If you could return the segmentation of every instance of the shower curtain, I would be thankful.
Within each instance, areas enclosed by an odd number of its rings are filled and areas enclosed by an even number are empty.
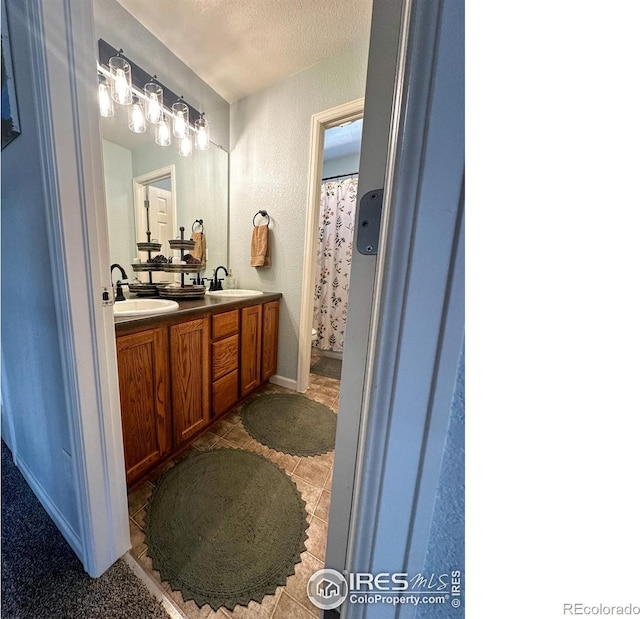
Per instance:
[[[325,182],[321,189],[320,217],[317,244],[313,326],[317,331],[317,340],[312,343],[314,347],[335,352],[342,352],[344,343],[352,249],[355,209],[357,196],[358,178],[352,177],[347,179]]]

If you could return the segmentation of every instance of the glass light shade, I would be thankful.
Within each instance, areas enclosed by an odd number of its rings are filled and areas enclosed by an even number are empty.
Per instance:
[[[208,150],[209,146],[209,122],[202,116],[195,121],[195,145],[196,149],[203,151]]]
[[[98,87],[98,98],[100,115],[103,117],[112,117],[114,114],[114,107],[110,92],[109,86],[103,76],[100,76],[100,79]]]
[[[174,116],[173,121],[173,133],[175,137],[182,138],[188,135],[189,109],[185,103],[178,101],[172,105],[172,111]]]
[[[109,69],[112,77],[111,94],[113,100],[122,105],[128,105],[132,103],[131,74],[131,68],[129,64],[123,57],[116,56],[109,59]]]
[[[163,90],[161,86],[153,81],[149,83],[145,84],[144,90],[145,98],[145,117],[150,123],[157,124],[163,119]]]
[[[139,99],[136,98],[129,109],[129,129],[135,133],[142,133],[146,131],[146,122],[142,104]]]
[[[155,141],[158,145],[163,146],[167,146],[171,145],[171,130],[169,124],[163,115],[162,119],[160,121],[156,126],[155,135]]]
[[[191,137],[188,132],[185,136],[179,139],[179,155],[186,157],[192,155],[192,141]]]

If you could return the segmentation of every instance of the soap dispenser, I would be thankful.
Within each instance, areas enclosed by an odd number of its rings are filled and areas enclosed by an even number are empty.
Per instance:
[[[232,269],[229,269],[229,272],[227,277],[226,278],[226,288],[229,289],[235,289],[237,286],[235,277],[233,276]]]

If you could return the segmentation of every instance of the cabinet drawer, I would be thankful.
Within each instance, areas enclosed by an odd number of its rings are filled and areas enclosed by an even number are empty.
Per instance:
[[[238,370],[234,371],[213,383],[214,417],[217,417],[226,411],[238,401]]]
[[[232,336],[218,341],[212,344],[213,352],[213,381],[217,380],[230,372],[238,368],[238,348],[239,338],[237,334]]]
[[[239,310],[233,310],[225,313],[217,314],[212,316],[212,338],[215,340],[239,333]]]

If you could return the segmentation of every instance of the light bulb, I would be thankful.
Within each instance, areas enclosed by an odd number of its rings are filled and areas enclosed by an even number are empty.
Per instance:
[[[148,121],[154,124],[159,123],[163,118],[163,89],[157,82],[148,82],[144,87],[145,100],[144,104],[145,110],[145,116]]]
[[[117,69],[116,72],[115,84],[116,100],[120,103],[124,103],[127,97],[128,91],[128,86],[125,74],[122,69]]]
[[[181,138],[185,137],[187,128],[183,112],[178,112],[175,118],[174,123],[174,136]]]
[[[159,122],[161,115],[161,109],[159,104],[157,95],[155,93],[151,93],[148,108],[148,118],[150,122],[155,123]]]
[[[173,115],[173,133],[175,137],[182,138],[188,134],[189,114],[189,108],[183,101],[179,100],[174,103],[171,107]]]
[[[197,145],[196,145],[199,150],[206,150],[208,147],[208,141],[206,133],[203,129],[199,129],[197,133]]]
[[[195,145],[196,149],[203,151],[209,149],[209,125],[208,121],[204,117],[204,113],[194,122],[196,136],[195,141]]]
[[[188,134],[180,139],[179,146],[179,156],[191,156],[192,152],[192,142],[190,137]]]
[[[116,56],[109,59],[109,68],[112,79],[111,92],[112,98],[118,103],[124,105],[129,105],[132,101],[131,78],[131,68],[128,62],[121,56]]]
[[[171,132],[168,124],[164,118],[157,124],[156,130],[156,143],[162,146],[167,146],[171,144]]]
[[[142,107],[137,99],[136,101],[131,107],[129,111],[129,126],[130,130],[136,133],[141,133],[146,131],[146,124],[144,115]]]
[[[110,95],[108,85],[104,82],[100,82],[98,89],[98,95],[100,115],[103,117],[112,117],[114,114],[114,109],[113,102]]]

